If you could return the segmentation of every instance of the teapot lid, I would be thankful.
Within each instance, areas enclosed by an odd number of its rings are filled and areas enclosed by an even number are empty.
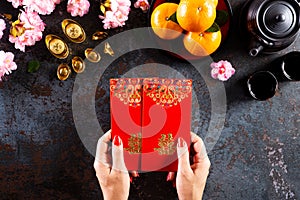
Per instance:
[[[294,7],[287,1],[270,1],[262,7],[258,15],[259,22],[258,23],[261,30],[265,35],[270,37],[277,38],[282,38],[286,37],[294,30],[297,23],[297,19],[298,17]]]

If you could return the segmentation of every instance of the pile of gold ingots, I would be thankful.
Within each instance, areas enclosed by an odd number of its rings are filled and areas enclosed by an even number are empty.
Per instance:
[[[61,59],[65,59],[69,56],[70,52],[69,48],[67,44],[63,39],[56,35],[52,34],[48,34],[45,38],[45,42],[47,47],[51,54],[57,58]],[[63,32],[70,41],[76,43],[80,43],[84,42],[86,38],[86,34],[84,30],[81,25],[77,22],[73,20],[69,19],[64,19],[61,24]],[[72,71],[67,63],[63,63],[58,66],[57,71],[57,76],[59,80],[65,80],[68,78]],[[85,69],[85,63],[83,59],[79,56],[73,56],[72,60],[71,65],[73,69],[76,73],[82,73]],[[84,53],[86,58],[91,62],[98,63],[101,59],[100,53],[92,49],[94,48],[87,48]],[[106,32],[98,31],[92,35],[92,40],[101,40],[107,37],[108,35]],[[112,56],[115,54],[108,42],[105,42],[104,47],[104,53],[108,54]]]

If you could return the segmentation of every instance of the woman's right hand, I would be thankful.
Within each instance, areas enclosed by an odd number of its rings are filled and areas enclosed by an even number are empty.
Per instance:
[[[176,187],[179,199],[180,200],[201,200],[202,198],[207,179],[209,173],[209,169],[211,164],[206,152],[204,144],[201,138],[194,133],[191,133],[191,139],[193,150],[196,154],[191,156],[193,156],[193,163],[191,166],[190,164],[188,147],[185,141],[181,138],[178,139],[177,147],[178,163],[178,170],[176,176]],[[171,180],[175,178],[174,172],[169,172],[168,176],[168,180]]]

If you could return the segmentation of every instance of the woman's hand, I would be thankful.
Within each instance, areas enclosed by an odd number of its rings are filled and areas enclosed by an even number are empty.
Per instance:
[[[210,165],[210,161],[207,155],[204,144],[201,138],[195,134],[191,132],[191,137],[192,147],[191,152],[194,152],[193,159],[193,163],[194,164],[190,165],[188,147],[185,141],[181,138],[179,138],[177,146],[178,164],[178,170],[176,175],[176,187],[179,199],[182,200],[198,200],[202,199],[203,193],[206,183],[209,172]],[[174,172],[170,172],[168,175],[167,180],[170,181],[175,178]]]
[[[123,146],[121,138],[119,136],[115,136],[111,145],[111,131],[106,132],[98,141],[96,154],[94,164],[94,168],[105,200],[127,200],[129,195],[130,182],[130,178],[129,174],[125,165],[123,151]],[[132,176],[136,176],[136,171]]]

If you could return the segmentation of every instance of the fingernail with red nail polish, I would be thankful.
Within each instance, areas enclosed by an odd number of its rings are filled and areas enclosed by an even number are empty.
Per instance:
[[[178,140],[178,147],[184,147],[185,145],[185,140],[184,142],[183,138],[179,137]]]
[[[171,175],[169,174],[168,173],[166,181],[170,181],[171,179]]]
[[[139,177],[139,176],[138,172],[134,171],[132,173],[133,177]]]
[[[116,135],[114,138],[114,145],[116,146],[120,146],[121,145],[121,141],[120,137]]]

